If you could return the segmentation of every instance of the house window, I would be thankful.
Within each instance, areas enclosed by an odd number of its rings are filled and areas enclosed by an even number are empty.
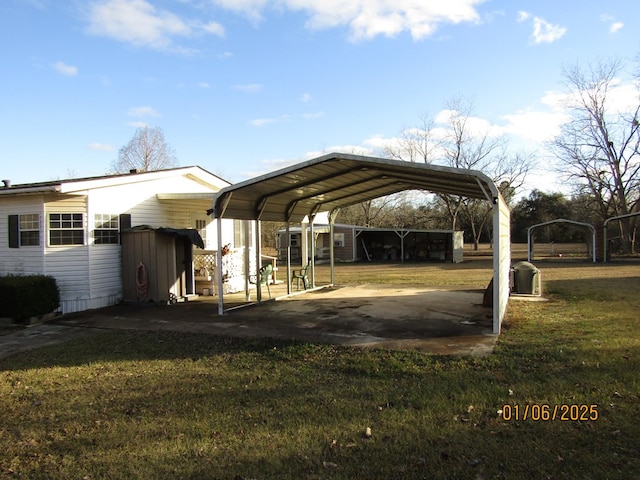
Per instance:
[[[345,237],[344,233],[334,233],[334,247],[344,247],[345,241]]]
[[[84,222],[82,213],[51,213],[49,216],[49,243],[52,246],[67,245],[84,245]]]
[[[119,244],[119,223],[117,215],[107,214],[96,214],[94,220],[95,220],[94,233],[94,244]]]
[[[195,219],[195,228],[198,232],[203,241],[206,249],[207,246],[207,235],[206,237],[207,231],[207,220],[203,219]],[[201,247],[196,247],[199,248]]]
[[[298,247],[299,245],[299,239],[300,235],[296,234],[290,234],[290,241],[289,246],[292,247]]]
[[[40,219],[39,214],[25,214],[19,216],[20,246],[40,246]]]

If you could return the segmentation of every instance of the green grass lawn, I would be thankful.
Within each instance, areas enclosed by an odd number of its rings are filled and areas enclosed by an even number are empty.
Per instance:
[[[548,303],[510,302],[507,319],[493,355],[483,358],[434,356],[407,351],[369,350],[267,339],[253,340],[169,332],[106,332],[75,342],[36,350],[0,360],[0,478],[43,479],[445,479],[631,479],[640,477],[640,264],[540,263]],[[385,278],[384,282],[419,283],[425,278],[447,285],[487,286],[491,263],[478,260],[445,266],[339,265],[339,279],[367,282]]]

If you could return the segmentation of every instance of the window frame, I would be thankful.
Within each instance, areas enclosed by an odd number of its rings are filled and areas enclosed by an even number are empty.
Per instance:
[[[18,214],[19,247],[39,247],[41,244],[41,232],[40,213],[27,213],[23,214]],[[28,241],[29,237],[34,233],[36,234],[35,238],[36,242],[32,243]],[[25,225],[30,222],[29,226]],[[32,217],[28,219],[25,217]]]
[[[85,245],[86,241],[85,214],[74,212],[51,212],[47,214],[48,226],[48,241],[50,247],[79,246]],[[54,234],[59,237],[54,242],[53,239]],[[69,237],[65,238],[65,233]],[[56,226],[53,225],[56,221]],[[56,219],[53,218],[55,215]],[[69,226],[64,225],[69,224]]]
[[[94,213],[93,244],[96,245],[118,245],[120,242],[120,217],[118,214],[108,213]]]

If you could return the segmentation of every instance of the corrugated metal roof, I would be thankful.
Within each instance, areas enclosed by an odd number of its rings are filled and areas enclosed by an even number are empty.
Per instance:
[[[237,184],[222,189],[215,196],[212,208],[214,217],[254,220],[300,222],[306,215],[313,215],[321,211],[329,211],[407,190],[418,190],[492,200],[500,196],[494,182],[487,176],[477,171],[406,162],[366,156],[334,153],[301,163]]]

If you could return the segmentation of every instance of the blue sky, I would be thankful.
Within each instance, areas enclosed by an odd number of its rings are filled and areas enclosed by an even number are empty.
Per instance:
[[[233,183],[335,150],[369,154],[397,137],[403,128],[420,125],[420,116],[436,116],[456,97],[472,98],[476,117],[509,136],[514,149],[525,148],[538,154],[537,174],[530,177],[529,187],[550,190],[557,188],[544,171],[549,162],[541,143],[555,132],[564,114],[560,105],[563,66],[616,57],[631,62],[640,52],[640,4],[637,0],[585,1],[446,0],[1,0],[0,5],[0,38],[2,49],[0,136],[0,177],[11,179],[14,184],[106,173],[138,126],[161,126],[167,142],[175,149],[180,165],[199,165]],[[628,77],[619,79],[626,92],[637,95]]]

